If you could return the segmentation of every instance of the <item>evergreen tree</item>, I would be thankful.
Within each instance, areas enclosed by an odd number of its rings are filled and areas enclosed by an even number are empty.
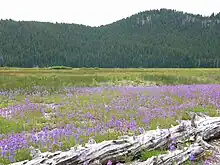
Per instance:
[[[196,15],[164,9],[159,10],[152,10],[139,13],[108,25],[97,27],[92,27],[74,24],[45,23],[32,21],[24,21],[0,20],[0,66],[33,67],[35,66],[44,67],[56,65],[62,65],[74,67],[123,67],[121,68],[133,67],[220,67],[220,14],[213,14],[209,17],[204,17],[200,15]]]

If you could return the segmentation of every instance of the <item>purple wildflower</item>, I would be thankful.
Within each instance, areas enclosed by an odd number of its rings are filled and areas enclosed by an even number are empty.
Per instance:
[[[113,164],[111,160],[108,160],[107,165],[112,165]]]
[[[196,157],[192,154],[190,154],[189,159],[191,161],[195,161],[196,159]]]

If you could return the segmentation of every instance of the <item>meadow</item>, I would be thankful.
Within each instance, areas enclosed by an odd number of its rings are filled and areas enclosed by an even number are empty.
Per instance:
[[[0,68],[0,164],[7,164],[32,158],[30,151],[30,146],[40,149],[42,152],[47,151],[68,150],[75,145],[79,144],[83,145],[93,138],[97,143],[105,140],[116,139],[120,136],[125,135],[137,135],[143,133],[144,131],[159,128],[168,128],[172,125],[177,125],[179,120],[191,119],[187,112],[192,111],[205,113],[211,116],[218,116],[220,108],[220,69],[111,69],[90,68],[72,69],[55,69],[51,68],[43,69]],[[145,160],[153,155],[158,154],[165,151],[154,151],[152,152],[143,152],[140,158]]]

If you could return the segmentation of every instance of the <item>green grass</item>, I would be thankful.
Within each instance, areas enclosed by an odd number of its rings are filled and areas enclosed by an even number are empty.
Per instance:
[[[207,108],[199,107],[195,107],[197,108],[185,110],[181,116],[182,116],[182,120],[190,120],[192,116],[190,116],[189,112],[200,113],[206,114],[207,115],[211,117],[214,117],[219,116],[219,115],[216,109],[212,107],[205,107]]]
[[[0,117],[0,134],[6,134],[10,132],[18,133],[22,131],[23,131],[23,127],[24,123],[21,121],[19,121],[15,122],[14,120],[6,119],[2,117]]]
[[[33,158],[30,156],[30,152],[27,150],[21,149],[23,150],[18,150],[20,151],[16,152],[16,156],[14,158],[15,162],[17,162],[25,160],[30,160]],[[10,163],[9,159],[5,158],[0,158],[0,164],[2,165],[6,165],[10,164]],[[8,155],[8,153],[5,154]]]
[[[219,76],[220,69],[106,69],[84,68],[79,69],[79,68],[69,70],[64,68],[56,70],[52,69],[32,68],[34,69],[12,68],[0,68],[0,89],[27,88],[34,86],[42,85],[53,90],[61,87],[74,86],[89,86],[112,85],[144,85],[159,84],[163,85],[190,84],[206,84],[210,83],[215,84],[220,84],[220,74]]]
[[[151,129],[154,130],[157,128],[158,125],[160,129],[170,128],[172,124],[173,126],[178,125],[177,121],[176,123],[177,117],[172,117],[174,118],[156,118],[152,119],[150,125],[151,123]]]
[[[1,97],[0,95],[0,100],[1,100],[0,104],[0,108],[8,108],[6,107],[11,106],[15,103],[11,100],[6,99],[8,98],[1,98]]]
[[[140,159],[141,161],[145,161],[150,158],[156,156],[163,154],[167,154],[167,151],[163,150],[153,150],[151,151],[143,151],[141,154],[141,158]]]
[[[83,86],[104,86],[108,85],[112,86],[119,85],[146,86],[158,84],[163,85],[192,84],[204,84],[208,83],[215,84],[220,84],[220,69],[111,69],[89,68],[83,68],[79,69],[67,68],[60,66],[56,67],[42,69],[38,68],[33,69],[11,68],[0,68],[0,91],[8,90],[12,90],[20,88],[25,90],[25,93],[22,93],[11,98],[4,96],[0,96],[0,109],[17,104],[25,104],[24,98],[28,98],[33,103],[39,104],[40,103],[46,104],[55,103],[63,103],[58,110],[61,115],[55,116],[52,115],[50,119],[45,119],[38,107],[33,111],[26,111],[23,115],[19,114],[11,119],[0,118],[0,134],[17,133],[25,131],[29,132],[34,129],[38,131],[47,126],[51,129],[68,124],[74,124],[80,127],[94,127],[95,125],[92,121],[87,120],[83,123],[80,119],[85,119],[79,115],[69,119],[66,114],[76,113],[82,110],[84,114],[89,113],[95,117],[100,118],[105,122],[109,121],[114,114],[116,119],[124,119],[129,122],[129,117],[114,109],[108,112],[99,107],[100,102],[101,103],[109,104],[111,100],[120,97],[120,93],[112,91],[89,95],[82,94],[82,95],[66,97],[65,92],[59,91],[62,87]],[[193,109],[188,109],[181,113],[171,118],[153,118],[149,124],[149,129],[156,129],[158,125],[161,128],[168,128],[172,125],[177,125],[176,119],[183,119],[188,120],[191,118],[188,112],[201,112],[211,116],[218,116],[216,109],[212,107],[204,107],[200,106]],[[98,142],[105,140],[116,139],[121,135],[121,131],[109,130],[102,135],[98,134],[91,134],[90,137],[92,137]],[[166,151],[160,150],[155,150],[153,151],[143,151],[141,154],[141,160],[145,160],[153,156],[166,153]],[[62,150],[67,150],[76,144],[75,138],[69,139],[65,138],[60,140],[63,141]],[[36,96],[27,95],[34,91],[33,86],[41,86],[42,92],[45,89],[51,93]],[[17,154],[16,160],[20,160],[31,159],[29,151],[25,150],[21,150]],[[89,136],[80,136],[79,138],[84,145],[89,140]],[[132,109],[130,110],[126,110],[126,113],[130,115],[136,115],[136,111]],[[135,119],[138,126],[143,127],[147,126],[140,122],[141,118]],[[48,146],[34,146],[41,149],[41,151],[46,151]],[[51,151],[59,150],[60,149],[58,145],[53,145]],[[128,135],[138,134],[138,132],[128,131],[124,133]],[[53,113],[52,108],[46,108],[45,113]],[[7,164],[7,159],[0,159],[0,163]],[[88,107],[91,102],[95,106],[95,110]],[[180,103],[182,102],[181,98],[175,98]],[[78,98],[79,103],[76,102]]]

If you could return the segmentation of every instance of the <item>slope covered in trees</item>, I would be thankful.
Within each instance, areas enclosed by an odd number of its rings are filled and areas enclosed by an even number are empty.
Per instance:
[[[220,13],[215,15],[213,13],[210,17],[206,17],[165,9],[153,10],[139,13],[108,25],[97,27],[92,27],[74,24],[58,24],[27,21],[0,20],[0,65],[20,67],[33,67],[35,66],[44,67],[56,65],[62,65],[76,67],[220,67]]]

